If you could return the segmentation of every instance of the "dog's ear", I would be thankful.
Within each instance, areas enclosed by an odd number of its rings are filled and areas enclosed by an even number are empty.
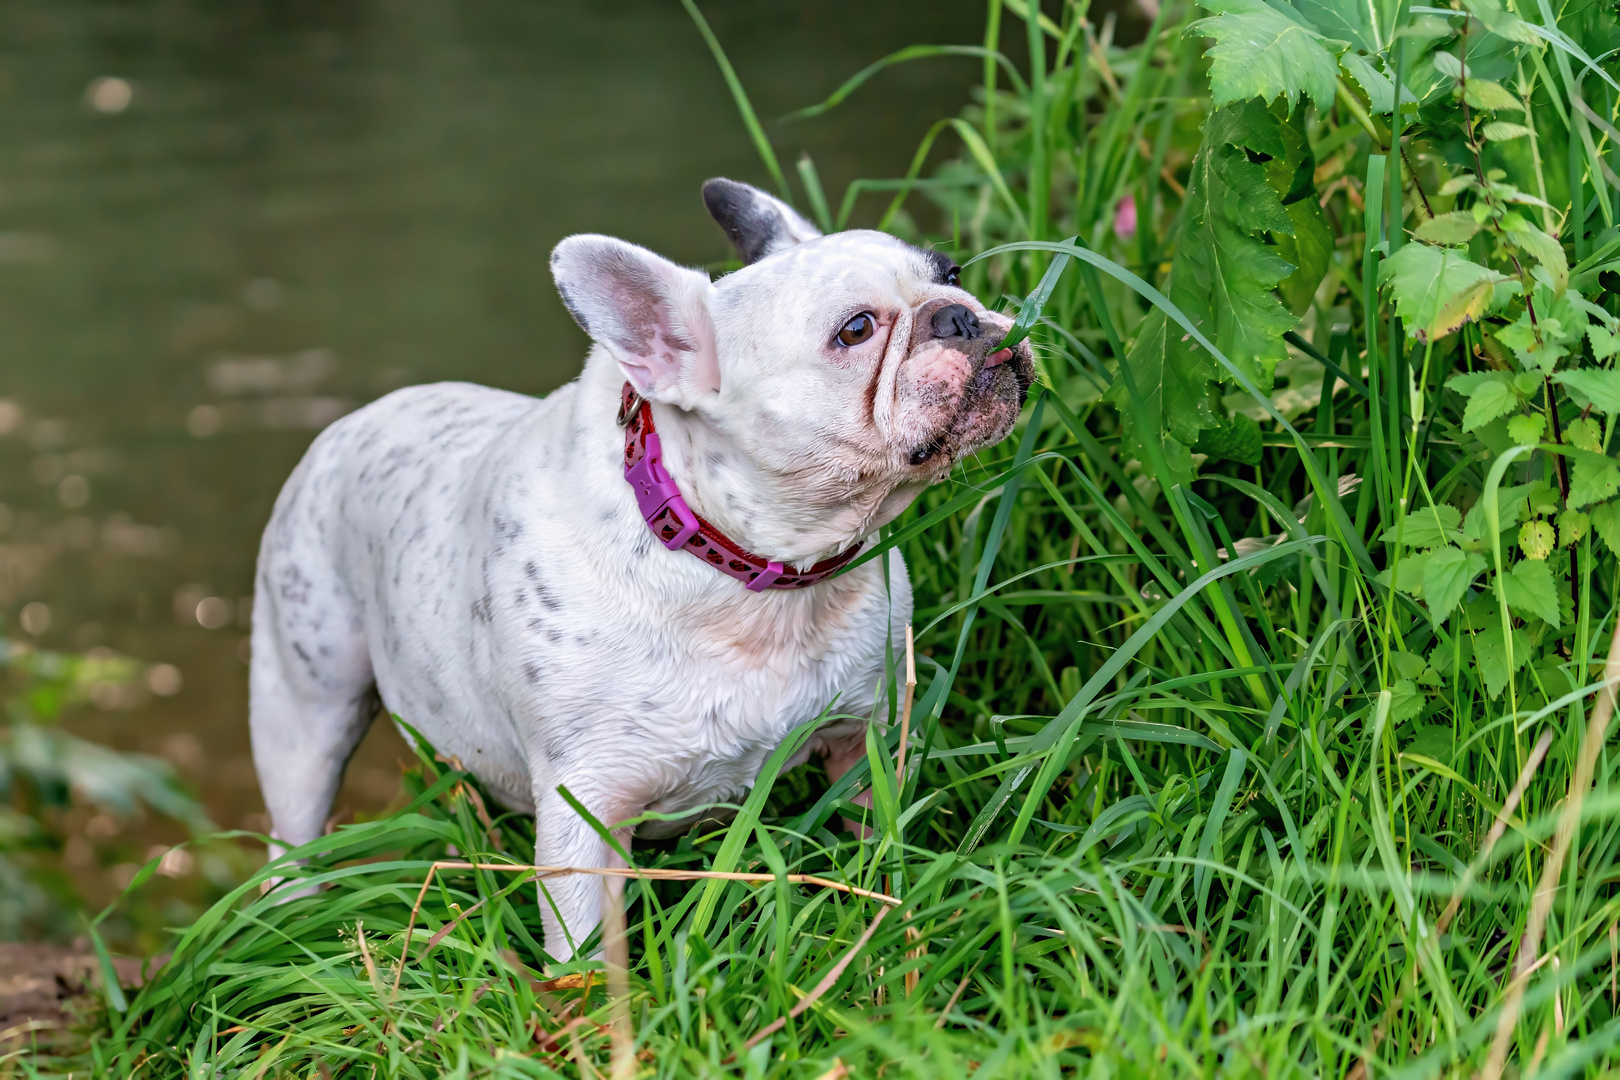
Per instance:
[[[708,307],[709,279],[702,272],[681,267],[641,247],[602,235],[575,235],[562,240],[552,252],[551,270],[562,299],[575,320],[594,340],[612,349],[627,379],[643,397],[688,408],[720,389],[720,378],[714,331]]]
[[[722,178],[713,178],[703,184],[703,198],[711,215],[727,233],[745,266],[799,243],[822,235],[817,229],[783,202],[752,186]]]

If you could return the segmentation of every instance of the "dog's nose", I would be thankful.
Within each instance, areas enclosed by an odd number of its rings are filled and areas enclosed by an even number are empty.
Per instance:
[[[950,304],[939,309],[933,314],[931,322],[932,333],[935,338],[960,338],[972,340],[980,336],[981,332],[980,322],[974,312],[963,304]]]

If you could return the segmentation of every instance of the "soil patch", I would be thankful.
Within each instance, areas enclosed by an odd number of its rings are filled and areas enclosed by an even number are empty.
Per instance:
[[[11,1039],[28,1037],[32,1033],[59,1032],[72,1023],[77,1006],[94,1004],[93,997],[101,993],[101,972],[94,954],[86,947],[0,942],[0,1045]],[[113,958],[120,983],[127,987],[137,987],[141,980],[141,962],[128,958]]]

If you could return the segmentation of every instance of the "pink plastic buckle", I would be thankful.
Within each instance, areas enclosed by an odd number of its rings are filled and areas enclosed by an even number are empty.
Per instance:
[[[669,550],[677,550],[699,531],[698,519],[685,502],[676,484],[662,465],[660,439],[654,431],[645,437],[645,452],[639,461],[625,468],[624,474],[634,493],[644,520]],[[659,536],[654,520],[667,508],[682,526],[670,539]]]
[[[746,588],[751,591],[761,592],[770,586],[781,577],[784,571],[784,565],[778,561],[771,561],[754,579],[746,584]]]

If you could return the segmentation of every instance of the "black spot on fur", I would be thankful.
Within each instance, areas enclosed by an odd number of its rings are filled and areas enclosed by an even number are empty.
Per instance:
[[[711,215],[726,233],[745,265],[755,263],[766,253],[786,225],[779,214],[762,211],[755,199],[754,191],[746,185],[722,178],[707,180],[702,189],[704,202]]]
[[[946,254],[934,250],[918,248],[917,250],[931,263],[933,272],[932,279],[935,284],[958,285],[957,277],[960,273],[960,266]]]

